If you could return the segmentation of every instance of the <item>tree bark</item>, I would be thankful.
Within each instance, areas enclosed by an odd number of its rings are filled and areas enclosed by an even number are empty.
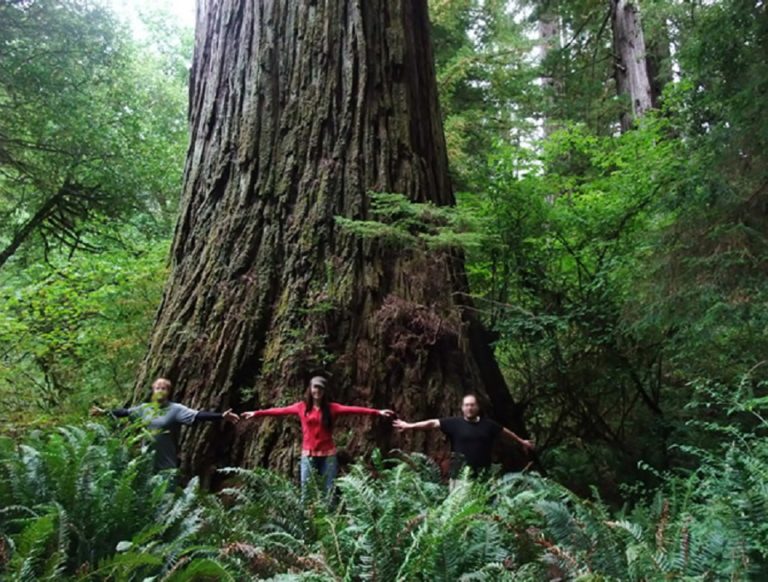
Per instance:
[[[611,0],[613,37],[615,61],[615,73],[618,96],[628,98],[631,104],[631,109],[622,113],[621,118],[622,131],[628,130],[631,126],[633,121],[643,116],[645,112],[653,107],[652,93],[646,60],[646,47],[639,12],[635,4],[626,0]]]
[[[413,201],[454,204],[437,98],[426,0],[202,0],[198,5],[196,44],[190,84],[190,139],[181,206],[172,252],[172,270],[152,333],[149,350],[136,387],[141,396],[154,376],[165,375],[176,381],[175,399],[200,408],[247,410],[300,400],[308,373],[320,367],[331,371],[334,401],[393,408],[409,420],[458,414],[461,393],[475,390],[492,415],[524,435],[522,419],[494,359],[482,326],[465,300],[467,288],[462,257],[458,253],[392,249],[376,242],[363,241],[337,227],[334,217],[369,218],[369,191],[400,192]],[[293,469],[301,447],[297,421],[290,419],[241,423],[236,431],[221,427],[189,430],[183,437],[183,467],[196,472],[227,463]],[[444,456],[447,450],[441,434],[393,435],[389,423],[367,416],[345,419],[336,430],[338,444],[354,454],[395,446]]]

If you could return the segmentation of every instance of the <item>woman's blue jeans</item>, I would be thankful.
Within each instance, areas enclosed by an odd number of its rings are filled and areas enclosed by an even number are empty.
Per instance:
[[[329,498],[333,490],[334,481],[338,472],[338,464],[336,455],[313,457],[302,455],[300,465],[300,474],[302,493],[306,491],[307,486],[310,479],[319,477],[324,492]]]

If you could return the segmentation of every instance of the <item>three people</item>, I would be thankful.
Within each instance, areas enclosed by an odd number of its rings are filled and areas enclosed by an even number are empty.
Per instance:
[[[246,419],[271,416],[298,416],[302,426],[302,450],[300,468],[300,478],[303,491],[313,472],[319,474],[322,479],[323,488],[326,494],[330,493],[338,471],[337,450],[333,438],[333,431],[335,418],[342,415],[365,415],[382,416],[390,418],[395,417],[392,410],[343,405],[329,400],[327,393],[327,379],[321,376],[316,376],[311,378],[303,400],[286,407],[250,411],[242,413],[242,418]]]
[[[313,474],[320,475],[324,492],[330,495],[338,470],[337,451],[333,436],[335,420],[342,415],[367,415],[395,418],[393,410],[343,405],[330,400],[327,391],[328,380],[322,376],[313,376],[310,381],[303,400],[289,406],[244,412],[239,416],[229,409],[222,413],[195,410],[170,400],[172,385],[166,378],[158,378],[152,385],[152,403],[145,403],[129,408],[120,408],[109,411],[96,407],[91,410],[93,415],[108,413],[115,417],[139,418],[145,421],[149,428],[157,431],[153,442],[155,451],[154,467],[157,471],[178,468],[178,435],[182,425],[223,420],[234,424],[243,419],[284,416],[298,416],[302,427],[302,451],[300,469],[302,491],[306,489],[307,483]],[[465,463],[474,475],[480,474],[491,467],[491,452],[495,441],[501,434],[518,444],[527,452],[534,449],[533,443],[520,437],[505,427],[481,415],[477,397],[473,393],[463,396],[460,417],[433,419],[410,423],[396,418],[392,424],[399,432],[414,430],[441,430],[449,439],[452,453],[451,478],[456,478]]]
[[[133,407],[108,410],[97,407],[91,408],[91,414],[96,415],[110,414],[116,418],[126,417],[143,420],[149,429],[156,431],[153,444],[154,452],[154,470],[159,471],[178,468],[178,436],[182,425],[190,425],[202,422],[211,422],[222,420],[235,424],[240,419],[230,408],[222,413],[196,410],[170,400],[172,384],[167,378],[157,378],[152,385],[151,402],[143,403]]]

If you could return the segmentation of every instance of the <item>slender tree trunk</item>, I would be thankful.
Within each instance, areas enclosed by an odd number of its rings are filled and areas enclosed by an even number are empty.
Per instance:
[[[671,62],[671,42],[667,23],[663,23],[658,30],[654,30],[652,35],[647,42],[647,54],[646,58],[647,66],[647,72],[651,86],[652,107],[657,110],[660,106],[660,102],[663,91],[667,84],[672,82],[673,78]]]
[[[558,15],[550,11],[546,11],[539,16],[538,25],[540,61],[546,67],[546,62],[552,51],[560,49],[560,21]],[[558,128],[552,116],[557,97],[562,88],[560,81],[552,74],[541,76],[542,86],[545,98],[544,102],[545,108],[543,113],[542,130],[545,138],[551,136]],[[545,198],[549,204],[554,204],[555,194],[550,192]]]
[[[190,88],[191,133],[180,213],[172,251],[172,269],[136,391],[142,396],[152,376],[165,375],[176,381],[175,399],[200,408],[244,410],[298,401],[304,391],[306,374],[319,366],[332,372],[332,397],[340,402],[395,408],[403,417],[417,419],[457,413],[462,392],[476,390],[493,415],[515,430],[524,433],[521,415],[510,396],[482,329],[465,297],[467,289],[462,258],[457,254],[397,250],[359,239],[337,227],[335,217],[368,218],[370,191],[403,193],[412,200],[453,205],[438,104],[425,0],[201,0],[198,5],[196,45]],[[218,464],[261,464],[290,469],[299,454],[298,422],[288,419],[241,423],[236,431],[223,427],[195,428],[183,436],[184,466],[197,472]],[[443,455],[447,449],[440,434],[393,435],[388,423],[367,416],[343,420],[336,439],[353,454],[395,446]]]
[[[539,48],[540,62],[545,63],[551,52],[560,48],[560,27],[559,18],[557,14],[550,12],[545,12],[539,16],[538,24]],[[541,77],[542,86],[545,91],[547,98],[547,111],[544,112],[543,125],[543,130],[545,137],[551,135],[557,128],[550,115],[557,94],[561,88],[560,84],[554,75],[550,74]]]
[[[631,104],[631,109],[623,113],[621,117],[622,131],[626,131],[631,127],[633,120],[642,117],[645,112],[653,106],[652,94],[646,59],[646,49],[640,17],[637,7],[633,2],[625,0],[611,0],[613,37],[615,60],[615,73],[619,97],[627,97]]]

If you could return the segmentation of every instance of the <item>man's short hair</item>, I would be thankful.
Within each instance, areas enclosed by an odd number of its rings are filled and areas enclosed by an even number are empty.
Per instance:
[[[160,377],[155,380],[152,384],[152,388],[165,388],[169,392],[171,391],[173,386],[171,381],[165,378]]]
[[[468,394],[464,394],[462,398],[462,404],[466,398],[470,397],[474,398],[477,404],[479,405],[479,400],[476,394],[472,393],[466,393]]]

